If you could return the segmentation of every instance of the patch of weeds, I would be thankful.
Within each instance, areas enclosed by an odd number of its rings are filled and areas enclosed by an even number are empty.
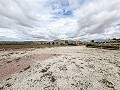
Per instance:
[[[19,66],[21,65],[16,65]]]
[[[20,73],[24,72],[22,71],[18,72]]]
[[[72,88],[73,87],[76,87],[77,89],[78,90],[89,90],[87,89],[93,85],[89,82],[87,81],[83,82],[85,81],[79,81],[71,83]]]
[[[65,59],[67,59],[67,57],[62,57]]]
[[[7,78],[6,81],[10,80],[11,79],[13,78]]]
[[[100,57],[98,60],[102,60]]]
[[[54,76],[51,76],[51,80],[49,81],[54,82],[56,81],[56,80]]]
[[[115,65],[119,68],[120,68],[120,64],[118,63]]]
[[[95,66],[91,64],[92,65],[87,65],[87,67],[94,69],[95,67]]]
[[[7,61],[7,63],[11,63],[13,61]]]
[[[51,54],[54,56],[58,56],[60,54]]]
[[[3,87],[0,87],[0,90],[3,90]]]
[[[59,70],[62,71],[63,70],[64,71],[68,70],[66,66],[67,65],[64,65],[57,68],[61,69]]]
[[[8,54],[15,54],[12,52],[10,53]]]
[[[55,76],[51,74],[54,72],[48,72],[44,74],[42,74],[44,75],[40,77],[43,78],[48,78],[52,83],[56,81]]]
[[[44,73],[43,77],[46,76],[52,76],[52,72],[49,72],[45,74]]]
[[[84,69],[84,67],[79,67],[82,69]]]
[[[111,89],[115,90],[113,83],[109,81],[106,79],[102,79],[101,82],[109,88],[113,88]]]
[[[76,59],[74,56],[72,59]]]
[[[51,86],[47,86],[42,89],[46,90],[56,90],[55,87],[55,85],[49,85]],[[59,90],[59,89],[60,88],[56,89]]]
[[[18,54],[18,52],[14,53],[17,54]]]
[[[21,53],[21,54],[25,54],[23,53],[25,52]]]
[[[47,67],[43,69],[42,68],[41,72],[44,73],[48,71],[49,67],[47,69]]]
[[[45,88],[44,86],[44,90],[50,90],[50,86],[46,86]]]
[[[18,61],[22,58],[19,58],[15,59],[16,62],[20,62]]]
[[[24,68],[24,71],[28,70],[31,66],[29,65],[28,67]]]
[[[12,85],[9,83],[8,83],[4,86],[9,87]]]
[[[120,73],[118,72],[119,77],[120,75]]]

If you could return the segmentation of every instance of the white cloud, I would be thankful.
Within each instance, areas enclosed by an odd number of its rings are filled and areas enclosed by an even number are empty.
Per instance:
[[[116,24],[120,23],[120,1],[118,0],[110,0],[112,1],[106,0],[0,0],[0,41],[4,38],[9,39],[13,38],[17,40],[44,40],[65,39],[81,39],[85,40],[92,39],[102,39],[111,38],[115,37],[120,38],[120,27],[116,27]],[[70,13],[67,12],[69,11]]]
[[[80,20],[78,20],[78,25],[79,27],[77,31],[78,33],[78,37],[85,37],[89,36],[87,37],[92,38],[94,37],[94,39],[101,38],[101,39],[104,38],[111,38],[115,36],[117,34],[113,33],[110,34],[108,33],[112,31],[117,32],[117,31],[115,30],[117,29],[112,27],[119,23],[120,23],[120,0],[110,0],[112,1],[106,0],[95,0],[95,1],[85,4],[84,6],[77,10],[75,12],[76,17]],[[112,28],[112,30],[110,29],[108,30],[110,31],[106,32],[106,28],[107,30],[108,28]],[[119,34],[120,32],[120,31],[118,31]],[[120,39],[120,36],[119,37]]]

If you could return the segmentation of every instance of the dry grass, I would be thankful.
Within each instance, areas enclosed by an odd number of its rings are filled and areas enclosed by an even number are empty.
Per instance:
[[[19,49],[32,48],[41,48],[50,47],[48,48],[52,47],[56,47],[55,46],[51,45],[41,45],[31,44],[33,45],[29,44],[18,45],[14,44],[9,45],[7,44],[0,44],[0,51],[7,50],[15,49]]]
[[[90,43],[86,45],[86,47],[97,48],[103,49],[116,50],[120,49],[120,45],[111,45],[99,44],[94,43]]]

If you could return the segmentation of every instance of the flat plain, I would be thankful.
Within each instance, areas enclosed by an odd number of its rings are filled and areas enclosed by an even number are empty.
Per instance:
[[[39,48],[30,48],[22,49],[10,50],[0,51],[0,90],[120,90],[120,50],[109,50],[93,48],[88,48],[84,46],[61,46],[63,47]]]

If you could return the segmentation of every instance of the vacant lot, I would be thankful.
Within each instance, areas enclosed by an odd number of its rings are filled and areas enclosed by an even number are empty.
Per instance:
[[[1,78],[0,83],[0,90],[120,90],[120,51],[118,50],[109,50],[93,48],[87,48],[84,46],[68,46],[64,47],[45,48],[37,49],[32,49],[8,51],[0,51],[0,70],[2,70]],[[9,68],[10,73],[4,73],[4,69],[8,67],[13,68],[10,66],[14,66],[16,67],[15,71],[14,68],[11,72]]]

